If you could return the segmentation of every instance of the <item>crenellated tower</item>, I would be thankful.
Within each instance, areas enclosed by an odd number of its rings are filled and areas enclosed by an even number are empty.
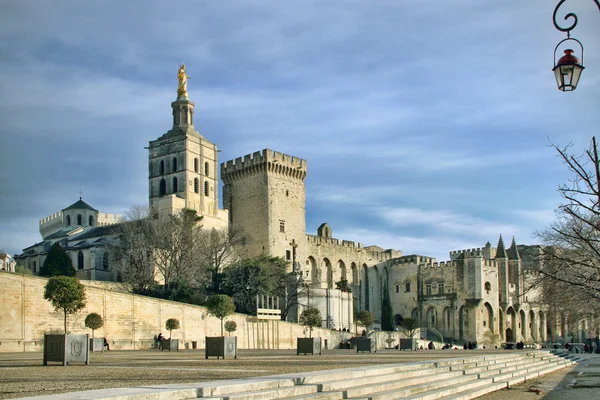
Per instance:
[[[305,209],[306,196],[304,182],[307,172],[307,164],[305,160],[268,149],[264,150],[221,164],[221,176],[224,183],[223,196],[223,205],[229,212],[230,228],[241,228],[251,240],[248,244],[248,250],[251,255],[257,255],[263,252],[275,256],[283,257],[291,261],[292,253],[296,250],[291,243],[304,243],[306,234]],[[297,260],[301,260],[299,252]]]

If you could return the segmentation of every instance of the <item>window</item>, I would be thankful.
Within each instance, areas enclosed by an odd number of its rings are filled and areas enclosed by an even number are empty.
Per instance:
[[[486,282],[484,286],[487,294],[489,294],[491,290],[491,286],[490,282]]]
[[[443,283],[439,283],[438,286],[438,292],[439,294],[443,294],[444,292],[444,285]]]
[[[287,261],[291,260],[291,252],[290,250],[286,250],[286,260],[289,260]]]
[[[89,226],[92,226],[90,227],[94,226],[94,218],[93,216],[89,216]]]
[[[279,226],[279,228],[281,233],[285,233],[285,221],[280,221]]]
[[[80,251],[78,252],[77,263],[78,269],[81,270],[84,268],[84,256],[82,251]]]
[[[206,181],[204,183],[204,195],[208,197],[209,195],[209,183],[210,182]]]
[[[484,319],[483,324],[483,326],[486,327],[486,322]]]
[[[33,261],[33,272],[34,274],[37,273],[37,262],[35,261]]]
[[[178,181],[177,177],[174,177],[173,180],[173,193],[177,193],[178,191]]]
[[[204,164],[204,175],[208,177],[209,175],[209,164],[210,163],[206,162]]]
[[[399,293],[399,284],[396,284],[396,293]]]
[[[159,194],[160,196],[164,196],[166,193],[166,183],[165,179],[161,179],[159,187]]]
[[[71,226],[71,219],[70,215],[67,215],[67,219],[66,217],[67,222],[67,226]]]
[[[286,189],[285,193],[286,197],[289,196],[289,191]]]
[[[160,175],[163,175],[165,172],[165,167],[164,160],[161,160],[160,162],[160,166],[159,171]]]
[[[432,285],[430,284],[426,284],[426,293],[427,295],[431,295],[432,293]]]
[[[174,157],[172,161],[172,172],[176,172],[177,170],[178,165],[177,164],[177,158]]]
[[[103,255],[103,268],[104,270],[108,270],[109,268],[109,253],[107,252],[106,251]]]
[[[194,172],[198,172],[198,158],[194,158]]]
[[[194,191],[195,193],[199,193],[199,182],[198,178],[194,178]]]
[[[405,292],[411,292],[411,285],[410,281],[406,281],[405,284]]]
[[[81,214],[78,214],[77,217],[77,225],[81,226],[82,224],[83,226],[83,219]]]

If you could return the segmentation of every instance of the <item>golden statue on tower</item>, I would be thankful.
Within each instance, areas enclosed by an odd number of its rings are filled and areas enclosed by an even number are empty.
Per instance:
[[[178,81],[179,81],[177,93],[179,99],[179,97],[188,98],[187,87],[187,78],[190,78],[189,77],[186,73],[185,68],[185,64],[181,64],[179,68],[177,76],[178,76]]]

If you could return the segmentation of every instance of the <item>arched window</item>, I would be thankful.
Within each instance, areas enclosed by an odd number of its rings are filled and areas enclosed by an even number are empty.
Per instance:
[[[178,165],[177,164],[177,158],[174,157],[172,161],[172,172],[176,172],[177,170]]]
[[[92,227],[94,226],[94,218],[93,216],[89,216],[89,226]]]
[[[205,196],[209,196],[209,183],[210,182],[206,181],[204,183],[204,194]]]
[[[165,179],[161,179],[160,184],[159,192],[160,196],[164,196],[166,193],[166,183]]]
[[[103,255],[103,268],[104,270],[108,270],[109,268],[109,253],[107,252],[106,251]]]
[[[67,223],[67,226],[71,226],[71,219],[70,215],[67,215],[66,219]]]
[[[207,162],[205,162],[204,167],[204,172],[205,176],[209,176],[209,163]]]
[[[160,175],[163,175],[165,172],[165,165],[164,160],[161,160],[160,162],[160,166],[159,171]]]
[[[487,294],[489,294],[491,290],[491,286],[490,282],[485,282],[485,285],[484,286]]]
[[[410,281],[406,281],[405,284],[405,292],[411,292],[411,285]]]
[[[194,158],[194,172],[198,172],[198,158]]]
[[[173,180],[173,193],[177,193],[178,191],[178,182],[177,177],[174,177]]]
[[[84,267],[84,256],[82,251],[80,251],[78,252],[77,265],[79,270],[82,270]]]
[[[82,224],[83,226],[83,219],[81,214],[78,214],[77,217],[77,225],[81,226]]]
[[[195,193],[199,193],[199,182],[198,178],[194,178],[194,191]]]

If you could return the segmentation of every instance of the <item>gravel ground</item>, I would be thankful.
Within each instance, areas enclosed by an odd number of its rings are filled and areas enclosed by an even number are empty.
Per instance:
[[[324,351],[322,356],[296,355],[295,350],[241,350],[238,359],[204,359],[204,350],[188,350],[170,353],[155,351],[114,351],[91,354],[90,366],[72,364],[66,368],[59,364],[42,366],[42,353],[0,353],[0,399],[9,399],[95,389],[178,383],[189,383],[227,379],[331,369],[370,365],[406,362],[497,353],[497,350],[400,352],[391,350],[357,354],[351,350],[334,350]],[[488,400],[516,400],[542,397],[516,388],[483,397]],[[569,380],[566,376],[573,368],[553,372],[556,381]],[[548,397],[548,399],[567,399],[567,397]],[[518,392],[524,397],[515,397]],[[526,383],[527,388],[532,384]]]

